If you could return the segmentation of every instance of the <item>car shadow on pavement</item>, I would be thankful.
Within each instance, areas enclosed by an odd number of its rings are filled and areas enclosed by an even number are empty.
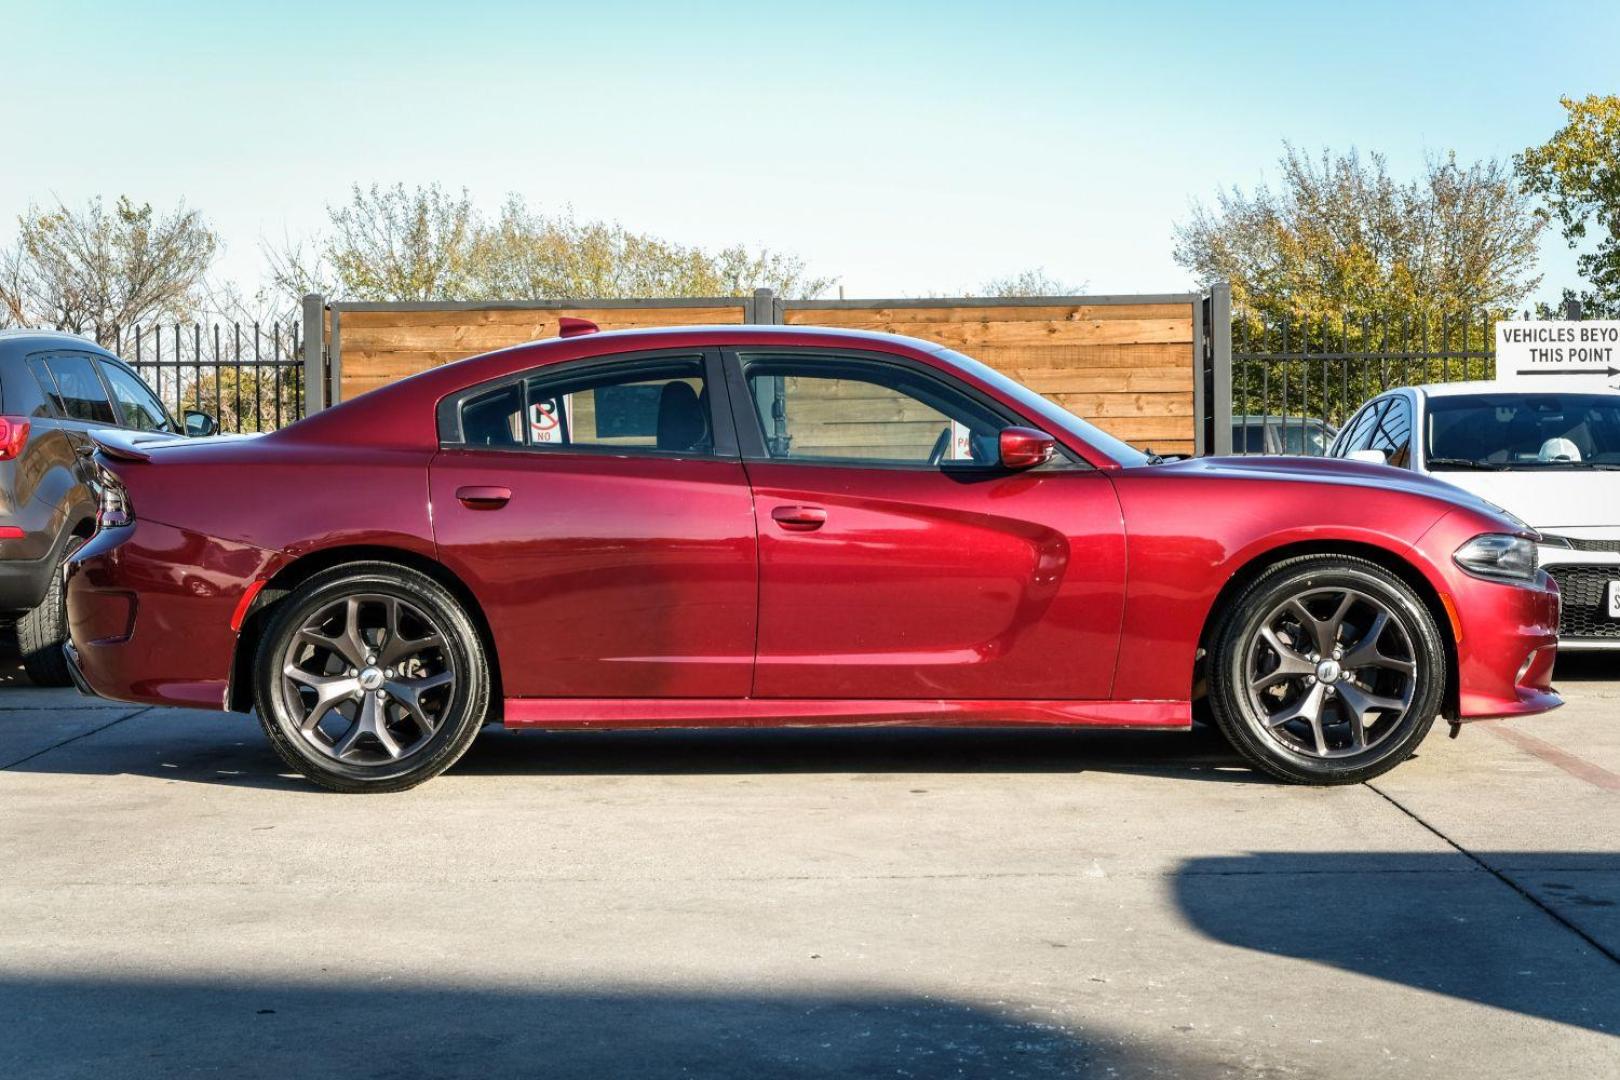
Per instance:
[[[890,728],[515,732],[491,725],[448,776],[715,775],[810,773],[1116,773],[1232,783],[1269,783],[1245,766],[1214,731],[1139,733],[1112,731]],[[243,716],[169,710],[158,716],[138,717],[12,765],[17,772],[89,775],[143,775],[162,780],[314,792],[321,790],[289,771],[265,741],[256,720]]]
[[[908,1076],[1006,1077],[1154,1075],[1181,1076],[1236,1075],[1237,1064],[1200,1060],[1195,1052],[1095,1036],[1048,1021],[930,997],[881,994],[728,993],[410,986],[325,980],[313,985],[223,977],[219,980],[27,977],[12,974],[0,979],[0,1014],[8,1017],[0,1067],[9,1076],[109,1076],[125,1080],[182,1075],[428,1077],[710,1077],[714,1078]]]
[[[1620,653],[1593,652],[1589,653],[1564,653],[1558,657],[1554,674],[1554,685],[1565,682],[1613,681],[1620,678]]]
[[[1201,727],[1189,732],[1134,732],[1035,729],[931,728],[821,728],[563,732],[515,732],[491,726],[456,767],[456,772],[477,774],[550,775],[632,774],[637,775],[789,773],[1123,773],[1236,783],[1266,782],[1236,756],[1218,733]]]
[[[1615,957],[1614,891],[1620,884],[1620,853],[1479,852],[1480,863],[1460,853],[1356,852],[1268,852],[1189,859],[1174,874],[1173,890],[1178,906],[1195,928],[1223,944],[1290,958],[1620,1037],[1620,963]],[[1300,1023],[1339,1025],[1355,1022],[1351,1015],[1336,1015],[1331,1000],[1301,1002]],[[1436,1003],[1436,1022],[1443,1022],[1444,1004]],[[1498,868],[1509,884],[1484,866]]]

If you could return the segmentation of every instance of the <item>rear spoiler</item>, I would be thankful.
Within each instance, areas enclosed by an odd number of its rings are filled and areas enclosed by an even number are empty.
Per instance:
[[[97,430],[89,433],[96,449],[114,459],[133,462],[147,462],[151,460],[150,447],[184,441],[184,437],[175,434],[156,432],[129,432],[113,430]]]

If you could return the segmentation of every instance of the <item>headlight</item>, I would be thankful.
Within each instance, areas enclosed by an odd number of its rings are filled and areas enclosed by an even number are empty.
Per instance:
[[[1539,566],[1537,547],[1534,541],[1523,537],[1504,534],[1486,534],[1473,538],[1458,549],[1453,557],[1458,566],[1470,574],[1491,580],[1524,581],[1533,580],[1537,574]]]

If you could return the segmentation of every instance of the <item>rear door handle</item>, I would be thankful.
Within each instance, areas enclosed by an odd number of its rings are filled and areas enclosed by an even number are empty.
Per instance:
[[[464,486],[457,489],[456,496],[461,503],[470,509],[481,510],[492,510],[502,508],[510,501],[512,494],[510,488],[495,486]]]
[[[772,519],[783,528],[790,531],[812,531],[818,529],[826,523],[827,513],[825,509],[813,506],[777,506],[772,511]]]

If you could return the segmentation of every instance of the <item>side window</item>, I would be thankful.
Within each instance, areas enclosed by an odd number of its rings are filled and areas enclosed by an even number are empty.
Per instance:
[[[462,402],[460,416],[464,444],[485,447],[579,448],[708,455],[714,452],[709,396],[704,380],[702,356],[693,356],[593,365],[586,371],[544,371]]]
[[[1244,454],[1264,454],[1266,429],[1264,421],[1252,421],[1247,423],[1239,422],[1234,424],[1233,433],[1234,452]]]
[[[27,364],[39,387],[43,398],[43,403],[35,409],[33,415],[40,417],[59,417],[65,415],[65,409],[55,380],[43,358],[31,355],[27,360]]]
[[[126,426],[142,431],[172,432],[174,428],[161,404],[143,382],[132,373],[119,365],[103,362],[99,365],[116,398]]]
[[[1370,436],[1376,424],[1377,418],[1386,405],[1385,401],[1374,401],[1363,408],[1347,427],[1342,439],[1338,445],[1337,456],[1343,457],[1355,451],[1368,449]]]
[[[1409,404],[1404,398],[1394,398],[1383,413],[1371,436],[1370,448],[1384,452],[1390,465],[1404,468],[1410,465],[1411,421],[1411,412]]]
[[[94,423],[112,425],[116,423],[112,407],[89,356],[75,353],[63,353],[50,356],[46,362],[58,386],[62,410],[68,418]]]
[[[998,434],[1009,423],[972,397],[931,376],[900,365],[832,357],[823,359],[745,355],[742,359],[749,393],[769,457],[793,461],[812,461],[901,466],[925,466],[951,462],[987,465],[999,461]]]

